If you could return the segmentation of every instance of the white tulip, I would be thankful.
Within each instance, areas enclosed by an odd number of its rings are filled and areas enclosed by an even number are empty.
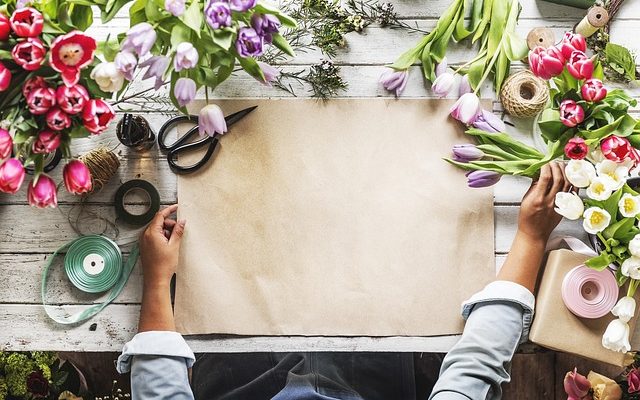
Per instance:
[[[634,298],[629,296],[625,296],[620,299],[611,311],[612,315],[619,317],[619,319],[623,321],[628,323],[633,317],[635,313],[636,306],[636,302]]]
[[[565,174],[568,180],[574,187],[579,188],[584,188],[590,185],[591,181],[596,175],[596,171],[594,166],[589,162],[585,160],[570,160],[567,164],[565,170]]]
[[[586,191],[587,196],[593,200],[604,201],[608,199],[613,193],[613,189],[611,189],[611,185],[610,180],[598,176],[598,177],[593,178],[591,182]]]
[[[629,251],[633,256],[640,257],[640,234],[637,234],[629,243],[628,247]]]
[[[124,75],[118,69],[114,62],[104,62],[97,65],[90,74],[91,79],[95,80],[102,91],[107,92],[116,92],[122,89],[125,79]]]
[[[635,256],[631,256],[631,257],[624,260],[621,266],[621,273],[625,276],[629,277],[633,279],[640,279],[640,257]]]
[[[610,214],[605,210],[601,208],[597,207],[591,207],[585,211],[583,217],[584,217],[583,226],[585,231],[591,234],[596,234],[602,231],[607,228],[611,220]]]
[[[629,176],[629,167],[607,159],[596,164],[596,169],[598,177],[604,179],[610,189],[614,191],[622,187]]]
[[[630,351],[631,347],[629,341],[629,333],[630,329],[627,323],[619,319],[616,319],[610,322],[602,338],[602,346],[613,351],[625,353]]]
[[[606,159],[606,158],[603,153],[599,147],[596,147],[591,150],[586,158],[594,164],[596,164]]]
[[[628,193],[622,194],[622,196],[619,202],[618,201],[619,210],[622,216],[632,218],[636,217],[640,212],[640,196],[634,196]]]
[[[574,193],[558,192],[555,197],[555,211],[559,214],[566,218],[571,220],[575,220],[579,218],[583,215],[584,209],[584,205],[582,200],[579,196]]]

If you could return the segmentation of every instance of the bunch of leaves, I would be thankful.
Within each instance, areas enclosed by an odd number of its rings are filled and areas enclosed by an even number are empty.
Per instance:
[[[347,84],[340,75],[340,68],[329,60],[325,60],[320,63],[313,65],[310,68],[292,72],[283,71],[274,84],[277,87],[290,93],[295,96],[295,91],[290,81],[293,80],[310,85],[309,90],[313,97],[325,100],[338,94],[347,88]]]
[[[637,80],[640,76],[636,68],[635,56],[629,50],[623,46],[610,42],[610,35],[603,29],[600,30],[587,39],[589,47],[593,50],[598,60],[603,67],[604,77],[610,81],[622,83],[627,83]]]
[[[61,363],[56,354],[52,352],[0,352],[0,399],[10,398],[13,399],[25,399],[31,396],[28,390],[27,384],[27,380],[30,374],[37,372],[41,373],[43,378],[49,381],[50,398],[58,398],[54,396],[60,392],[68,376],[68,372],[61,369]]]

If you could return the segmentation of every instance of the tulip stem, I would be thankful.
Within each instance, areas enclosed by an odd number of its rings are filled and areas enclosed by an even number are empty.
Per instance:
[[[637,289],[640,284],[640,282],[639,280],[631,279],[627,292],[627,296],[632,297],[634,296]]]
[[[459,73],[459,71],[471,64],[475,62],[486,55],[486,50],[482,49],[484,50],[480,51],[476,57],[462,65],[458,68],[454,70],[454,75],[458,73]]]

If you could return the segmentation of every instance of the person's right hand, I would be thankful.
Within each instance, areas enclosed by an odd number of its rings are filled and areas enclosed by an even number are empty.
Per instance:
[[[556,194],[561,191],[568,191],[571,185],[566,178],[564,172],[565,164],[558,162],[552,162],[541,167],[540,177],[532,183],[530,188],[524,196],[521,205],[518,226],[518,232],[524,234],[528,240],[539,241],[546,243],[551,233],[559,223],[563,217],[554,211]]]
[[[177,211],[178,205],[172,205],[159,211],[143,233],[140,238],[139,242],[141,263],[143,268],[144,280],[145,285],[169,284],[177,268],[180,244],[184,231],[186,221],[182,220],[176,221],[170,218],[173,213]]]

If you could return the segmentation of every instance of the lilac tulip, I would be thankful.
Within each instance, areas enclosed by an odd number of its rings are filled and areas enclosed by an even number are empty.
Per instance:
[[[209,26],[213,29],[218,29],[231,26],[232,22],[230,5],[227,2],[215,0],[209,0],[205,9],[205,14],[206,20]]]
[[[185,0],[165,0],[164,6],[166,11],[172,14],[173,16],[178,17],[185,13]]]
[[[239,12],[245,12],[254,7],[256,6],[257,0],[230,0],[230,6],[231,10]]]
[[[133,80],[133,73],[137,65],[137,59],[133,53],[126,51],[120,51],[116,56],[114,61],[116,67],[124,76],[129,81]]]
[[[453,160],[460,162],[465,163],[482,159],[485,155],[484,152],[474,145],[472,144],[463,144],[459,145],[454,145],[452,150],[453,154]]]
[[[432,91],[439,97],[445,97],[451,93],[455,87],[455,77],[452,73],[446,72],[438,76],[433,82],[432,87]]]
[[[469,81],[468,75],[463,75],[460,81],[460,84],[458,90],[458,96],[460,97],[467,93],[471,93],[472,92],[472,88]]]
[[[170,58],[163,56],[154,56],[140,64],[140,68],[149,67],[141,79],[145,80],[150,78],[155,77],[155,89],[158,90],[164,83],[164,75],[170,62]]]
[[[472,123],[473,127],[488,132],[506,132],[506,127],[503,121],[497,116],[491,112],[483,109],[476,119]]]
[[[487,187],[491,186],[495,184],[501,179],[501,175],[498,173],[493,171],[489,171],[475,170],[476,171],[471,171],[466,174],[468,181],[468,186],[472,188],[480,188]]]
[[[174,96],[181,108],[190,103],[195,98],[196,92],[196,82],[189,78],[179,78],[176,82],[174,88]]]
[[[157,35],[153,28],[149,23],[143,22],[137,24],[131,28],[129,30],[126,34],[126,38],[122,44],[121,49],[123,51],[135,52],[139,57],[143,57],[147,55],[152,47],[156,43]]]
[[[184,69],[192,69],[197,65],[199,58],[198,52],[192,44],[188,42],[184,42],[177,45],[174,61],[174,68],[176,72],[178,72]]]
[[[268,14],[264,14],[254,13],[251,19],[251,25],[259,35],[263,37],[265,42],[270,44],[272,41],[272,35],[279,32],[279,29],[281,24],[278,18],[273,15]]]
[[[219,106],[211,103],[202,109],[199,114],[199,132],[201,136],[208,135],[212,137],[217,133],[221,135],[227,132],[227,124],[223,113]]]
[[[448,65],[447,59],[448,58],[444,57],[441,62],[436,65],[435,69],[435,73],[436,77],[438,77],[447,71]]]
[[[395,92],[395,96],[397,97],[401,95],[405,88],[408,80],[408,70],[401,70],[387,69],[380,77],[379,81],[383,86],[386,90]]]
[[[276,80],[280,74],[280,71],[276,68],[264,62],[258,61],[258,64],[262,72],[264,77],[264,81],[259,81],[263,84],[270,87],[272,82]]]
[[[458,99],[454,105],[450,110],[451,116],[457,120],[469,125],[475,121],[477,117],[480,112],[480,102],[478,97],[473,93],[467,93],[462,96]]]
[[[240,29],[237,36],[236,45],[236,49],[239,55],[244,58],[249,57],[255,57],[259,56],[263,54],[263,38],[252,28],[245,27]]]

